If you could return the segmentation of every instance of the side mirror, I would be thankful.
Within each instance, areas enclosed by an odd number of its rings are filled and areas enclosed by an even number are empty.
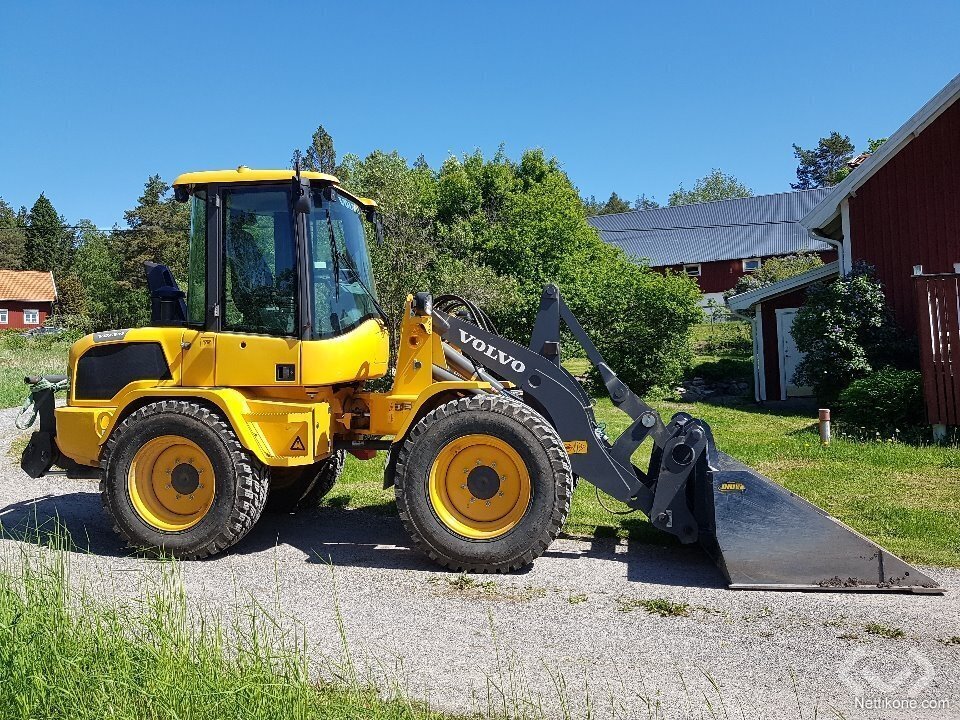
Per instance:
[[[189,189],[185,186],[179,185],[174,187],[174,196],[176,201],[182,203],[186,203],[189,199]]]
[[[295,212],[299,214],[308,214],[311,208],[309,196],[307,194],[303,194],[295,201]]]

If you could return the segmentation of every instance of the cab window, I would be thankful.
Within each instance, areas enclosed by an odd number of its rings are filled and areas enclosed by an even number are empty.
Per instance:
[[[297,336],[296,250],[293,230],[290,191],[273,187],[266,188],[234,188],[223,191],[224,277],[223,330],[280,336]]]

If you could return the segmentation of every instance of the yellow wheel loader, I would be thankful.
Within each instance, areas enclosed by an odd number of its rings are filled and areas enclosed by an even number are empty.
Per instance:
[[[191,232],[185,293],[165,266],[147,263],[152,319],[150,327],[93,333],[71,347],[68,378],[31,378],[40,425],[23,454],[22,467],[33,478],[52,472],[99,478],[104,507],[123,538],[136,548],[158,549],[183,558],[201,558],[223,551],[248,534],[269,502],[288,509],[328,492],[342,466],[344,451],[363,459],[387,451],[384,487],[394,486],[400,517],[415,547],[446,568],[480,572],[517,570],[538,558],[562,530],[578,477],[646,515],[654,526],[686,543],[699,542],[715,560],[733,588],[942,592],[933,580],[787,490],[717,451],[708,424],[681,412],[666,422],[611,371],[553,285],[545,287],[528,347],[499,335],[483,310],[459,296],[416,293],[406,299],[390,389],[375,389],[391,368],[387,318],[379,306],[366,245],[365,226],[373,227],[382,241],[376,203],[348,192],[329,174],[283,170],[253,170],[242,166],[236,170],[185,173],[173,183],[177,200],[191,203]],[[622,436],[611,440],[595,420],[590,397],[560,363],[563,326],[583,346],[614,403],[633,420]],[[631,460],[642,444],[649,443],[649,464],[637,468]],[[53,389],[68,385],[67,404],[55,408]]]

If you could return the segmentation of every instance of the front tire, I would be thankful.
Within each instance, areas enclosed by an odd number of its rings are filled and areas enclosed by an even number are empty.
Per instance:
[[[526,566],[543,553],[560,532],[569,510],[574,481],[567,453],[557,433],[544,417],[522,403],[486,394],[451,401],[433,410],[416,424],[401,447],[397,460],[395,492],[400,516],[416,547],[442,566],[461,571],[480,572],[507,572]]]
[[[143,549],[159,550],[184,559],[198,559],[221,552],[243,538],[261,516],[268,493],[268,479],[264,466],[244,449],[227,421],[216,412],[192,402],[167,400],[144,406],[131,414],[115,429],[105,446],[101,461],[101,494],[104,507],[113,520],[117,532],[132,546]]]

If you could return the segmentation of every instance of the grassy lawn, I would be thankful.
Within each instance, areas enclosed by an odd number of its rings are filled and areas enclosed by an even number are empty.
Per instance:
[[[0,407],[8,407],[20,405],[27,394],[27,389],[23,381],[25,375],[65,374],[70,341],[50,337],[32,338],[23,338],[16,332],[8,332],[0,335]]]

